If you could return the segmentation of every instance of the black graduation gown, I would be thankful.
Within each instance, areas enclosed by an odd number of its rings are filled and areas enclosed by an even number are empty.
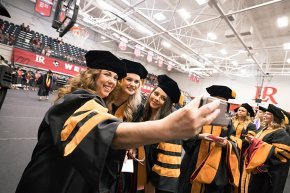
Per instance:
[[[173,140],[169,141],[163,142],[157,144],[147,145],[145,147],[147,162],[148,179],[157,190],[168,192],[177,192],[178,178],[180,174],[180,170],[181,158],[182,149],[181,140]]]
[[[232,122],[232,128],[233,134],[232,132],[231,139],[234,140],[237,144],[238,148],[240,152],[240,162],[239,167],[241,172],[239,173],[242,174],[244,163],[244,159],[243,155],[245,150],[248,148],[249,144],[249,142],[245,139],[245,135],[254,136],[255,136],[258,131],[256,127],[256,125],[251,122],[244,122],[240,123],[237,119],[235,122]],[[241,186],[239,186],[237,191],[240,192],[241,190]],[[240,183],[238,184],[242,184],[241,183],[242,178],[240,176]]]
[[[137,190],[137,170],[138,162],[134,160],[134,173],[122,172],[121,172],[116,184],[116,187],[111,189],[110,192],[113,193],[117,192],[118,193],[135,193]],[[111,103],[112,114],[113,114],[119,118],[124,119],[124,115],[123,113],[127,104],[128,103],[125,103],[118,107],[116,105],[112,104]],[[137,109],[136,112],[133,113],[133,117],[132,122],[139,122],[142,116],[142,114],[144,110],[144,105],[142,104],[140,104]]]
[[[50,89],[52,88],[53,80],[53,76],[51,76],[49,77],[50,81],[50,84],[48,85],[46,85],[47,74],[46,74],[44,75],[43,75],[38,79],[37,84],[39,85],[38,96],[48,96],[49,94]]]
[[[108,113],[106,108],[104,108],[105,104],[102,99],[95,95],[91,94],[84,90],[78,90],[65,96],[63,100],[49,109],[44,118],[39,128],[38,137],[38,142],[33,152],[31,160],[24,172],[17,188],[16,193],[89,193],[108,192],[111,186],[116,179],[116,175],[121,169],[125,154],[125,150],[112,150],[110,147],[117,127],[121,121]]]
[[[278,129],[262,129],[256,136],[257,139],[261,140],[259,145],[255,147],[255,151],[251,153],[251,155],[247,152],[245,152],[246,156],[245,160],[247,160],[247,157],[251,157],[248,162],[244,167],[242,184],[241,185],[242,193],[246,192],[251,193],[283,193],[284,188],[288,174],[289,167],[290,151],[290,137],[286,130],[282,128]],[[253,143],[250,145],[254,145]]]
[[[229,139],[229,145],[225,148],[218,146],[213,142],[198,139],[198,136],[187,140],[184,140],[182,145],[185,153],[181,163],[180,174],[177,193],[230,193],[238,186],[240,173],[239,172],[239,158],[240,154],[235,142],[234,142]],[[218,126],[208,125],[203,127],[201,133],[210,133],[215,136],[228,137],[233,134],[231,125],[229,125],[227,131]]]

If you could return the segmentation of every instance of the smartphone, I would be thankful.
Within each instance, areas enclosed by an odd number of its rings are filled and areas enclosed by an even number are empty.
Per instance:
[[[214,135],[211,135],[207,136],[207,138],[215,142],[219,143],[223,143],[225,139],[225,138],[213,136]]]
[[[203,97],[201,98],[200,107],[211,102],[215,100],[220,100],[220,104],[219,109],[220,109],[220,113],[216,119],[211,123],[211,125],[224,126],[228,126],[229,122],[231,121],[231,117],[229,112],[228,109],[228,102],[224,100],[219,99],[214,97]]]

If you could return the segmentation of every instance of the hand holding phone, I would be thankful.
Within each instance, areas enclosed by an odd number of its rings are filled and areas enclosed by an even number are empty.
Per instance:
[[[224,126],[228,126],[229,122],[231,121],[231,117],[228,111],[228,102],[224,100],[219,99],[214,97],[203,97],[201,98],[200,107],[211,102],[215,100],[220,100],[220,104],[219,109],[220,107],[220,113],[218,117],[211,123],[211,125]]]

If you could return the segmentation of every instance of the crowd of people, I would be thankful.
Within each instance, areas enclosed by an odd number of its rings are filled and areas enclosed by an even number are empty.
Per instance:
[[[53,56],[52,54],[53,46],[50,44],[45,45],[41,40],[40,36],[41,35],[37,34],[30,40],[30,43],[32,47],[32,51],[34,52],[48,57]],[[61,54],[59,54],[58,58],[68,62],[85,66],[85,59],[83,55],[78,56],[72,55],[70,55],[67,51],[63,51],[63,53]],[[53,40],[56,44],[58,46],[65,46],[63,40],[64,39],[58,39],[58,38]],[[55,51],[56,53],[56,50]]]
[[[146,68],[140,63],[128,60],[121,60],[108,51],[93,50],[87,52],[85,56],[87,69],[69,80],[67,84],[58,89],[57,96],[55,103],[47,112],[39,127],[38,140],[30,161],[23,173],[15,193],[133,193],[137,192],[156,193],[283,193],[289,169],[290,149],[289,121],[290,117],[288,112],[272,104],[265,108],[260,106],[256,112],[248,103],[244,103],[239,106],[231,119],[221,112],[221,104],[230,105],[226,101],[236,98],[236,92],[225,85],[213,85],[205,89],[209,95],[216,98],[212,102],[203,104],[204,98],[197,98],[178,110],[174,108],[174,104],[183,104],[183,96],[176,81],[164,74],[159,76],[149,75],[149,82],[155,87],[144,102],[142,98],[140,88],[148,74]],[[0,94],[6,94],[9,83],[24,85],[25,90],[39,84],[38,96],[47,98],[54,81],[52,71],[41,75],[37,72],[29,71],[25,72],[20,69],[14,71],[12,80],[3,78],[2,72],[11,73],[6,61],[1,56],[0,65],[1,69],[6,69],[0,71]],[[1,11],[6,11],[4,16],[10,17],[9,12],[0,4]],[[23,31],[30,32],[30,27],[21,25]],[[0,97],[0,109],[3,101]]]
[[[0,43],[10,45],[10,46],[15,45],[16,41],[16,39],[15,35],[11,34],[5,32],[5,28],[4,23],[0,23]]]
[[[58,89],[60,87],[66,84],[68,80],[70,77],[65,75],[61,75],[56,73],[52,73],[52,71],[45,71],[37,69],[18,66],[14,68],[11,68],[12,76],[12,83],[11,88],[14,89],[21,89],[29,91],[29,90],[33,91],[37,91],[41,101],[44,96],[46,100],[48,100],[49,93],[51,93]],[[45,77],[48,73],[49,74],[50,80],[49,84],[48,84],[44,87],[44,82]],[[46,91],[43,91],[45,87]]]
[[[38,142],[33,152],[31,161],[26,168],[18,185],[16,193],[56,192],[60,193],[95,192],[129,193],[136,192],[209,193],[213,192],[230,193],[238,192],[243,193],[282,193],[288,176],[290,153],[290,139],[288,127],[290,115],[282,109],[271,104],[266,108],[261,107],[256,111],[247,103],[241,104],[227,124],[220,124],[214,121],[217,117],[227,118],[219,110],[220,100],[225,101],[236,98],[236,93],[230,88],[224,85],[213,85],[205,89],[215,100],[200,107],[200,99],[196,98],[182,108],[176,110],[173,105],[182,102],[182,95],[176,81],[166,75],[160,75],[156,77],[157,84],[144,102],[142,98],[140,89],[149,73],[141,63],[128,60],[121,60],[108,51],[93,50],[86,53],[87,70],[81,72],[78,76],[71,78],[65,86],[58,89],[56,102],[46,114],[39,128]],[[51,71],[41,78],[44,87],[50,84]]]
[[[86,65],[84,55],[83,57],[84,52],[83,52],[78,56],[79,55],[70,54],[66,45],[62,39],[57,38],[52,40],[56,45],[57,47],[61,46],[66,47],[66,48],[62,50],[62,53],[58,53],[58,51],[53,47],[53,43],[52,42],[48,43],[42,42],[42,39],[40,34],[39,33],[35,33],[30,30],[30,26],[23,23],[19,26],[19,30],[28,33],[32,33],[33,36],[30,40],[31,51],[48,57],[56,57],[65,61],[76,64],[84,66]],[[0,22],[0,43],[5,44],[10,46],[14,46],[16,45],[17,35],[20,33],[8,33],[6,30],[5,23],[2,19]],[[54,50],[55,54],[51,52]],[[75,48],[78,49],[80,48]]]

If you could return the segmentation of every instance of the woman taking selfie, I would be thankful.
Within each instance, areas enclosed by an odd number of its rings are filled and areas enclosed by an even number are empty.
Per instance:
[[[183,108],[161,120],[136,123],[130,123],[122,122],[114,116],[109,114],[103,99],[108,97],[117,84],[117,80],[126,77],[126,69],[125,64],[108,51],[89,51],[86,55],[87,70],[82,72],[77,76],[71,79],[70,83],[58,91],[58,99],[55,104],[46,113],[38,131],[38,141],[32,155],[31,161],[26,168],[17,187],[16,193],[89,193],[108,192],[113,184],[119,171],[119,162],[123,162],[125,155],[125,149],[133,148],[140,145],[156,143],[161,141],[185,138],[187,136],[192,137],[199,133],[201,126],[209,123],[216,118],[219,113],[219,100],[198,109],[199,99],[193,101]],[[114,150],[118,149],[119,152],[116,155]]]

